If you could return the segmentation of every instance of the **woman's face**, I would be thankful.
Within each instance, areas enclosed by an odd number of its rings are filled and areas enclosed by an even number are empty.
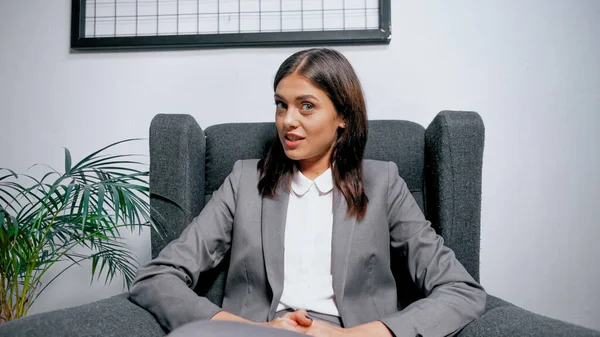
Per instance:
[[[332,102],[326,93],[317,87],[304,76],[297,74],[290,74],[282,79],[277,85],[275,94],[276,112],[276,124],[279,137],[286,155],[291,159],[307,163],[328,163],[337,135],[337,127],[345,127],[343,120],[338,114]]]

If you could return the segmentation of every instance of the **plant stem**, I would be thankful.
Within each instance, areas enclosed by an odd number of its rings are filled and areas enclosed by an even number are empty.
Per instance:
[[[7,296],[5,283],[7,285],[9,284],[8,280],[3,273],[0,273],[0,305],[1,303],[0,312],[0,324],[10,319],[12,311],[6,296]]]
[[[20,302],[17,309],[17,317],[21,317],[26,314],[30,306],[29,304],[25,309],[25,305],[27,302],[28,296],[28,292],[32,290],[30,281],[39,257],[40,252],[43,248],[46,242],[49,233],[54,223],[56,218],[59,214],[62,209],[62,207],[55,212],[38,244],[35,248],[35,252],[33,255],[34,257],[30,263],[26,271],[22,293],[20,295]],[[38,276],[34,278],[34,282],[31,282],[33,285],[37,284],[42,276],[58,259],[56,259],[46,266]],[[63,256],[66,252],[66,251],[58,257],[59,258]],[[42,210],[45,208],[42,204]]]

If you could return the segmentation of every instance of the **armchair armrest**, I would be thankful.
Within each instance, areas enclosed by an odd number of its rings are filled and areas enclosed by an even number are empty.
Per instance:
[[[425,196],[426,202],[425,213],[438,233],[444,237],[445,244],[453,250],[459,260],[475,280],[479,281],[480,222],[481,204],[482,172],[484,141],[484,125],[482,119],[476,112],[460,111],[442,111],[434,119],[425,131]]]
[[[541,337],[600,337],[600,332],[589,329],[555,319],[549,318],[523,309],[494,297],[488,295],[488,303],[486,312],[483,316],[469,324],[457,334],[457,337],[507,337],[518,336]]]
[[[155,231],[151,231],[152,253],[153,259],[171,241],[177,238],[194,217],[199,214],[205,203],[205,167],[206,141],[204,132],[192,116],[184,114],[158,114],[152,120],[149,133],[150,173],[150,204],[154,211],[153,216],[160,223],[164,225],[159,236]],[[170,201],[164,201],[164,197]],[[171,202],[175,202],[177,206]]]
[[[129,301],[126,294],[121,294],[103,300],[76,307],[42,313],[7,322],[0,325],[0,336],[22,337],[69,337],[73,336],[86,337],[107,337],[111,336],[152,337],[165,336],[164,332],[158,323],[150,313]]]

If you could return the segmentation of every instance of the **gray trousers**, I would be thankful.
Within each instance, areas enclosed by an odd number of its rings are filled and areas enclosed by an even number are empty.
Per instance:
[[[237,337],[241,336],[248,337],[294,337],[307,336],[302,334],[286,330],[244,323],[239,322],[221,321],[197,321],[185,325],[171,332],[167,337]],[[321,320],[336,326],[343,326],[342,322],[338,317],[309,311],[309,316],[315,320]],[[276,313],[275,317],[279,317],[293,310],[282,310]]]

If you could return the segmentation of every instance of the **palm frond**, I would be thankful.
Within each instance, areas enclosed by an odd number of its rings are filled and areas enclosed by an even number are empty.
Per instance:
[[[83,159],[75,165],[72,169],[73,170],[77,169],[81,166],[85,165],[89,160],[93,158],[100,153],[108,149],[120,144],[124,143],[139,140],[143,140],[140,138],[135,138],[131,139],[128,139],[116,142],[102,148],[101,149],[94,152]]]
[[[10,287],[5,297],[0,296],[0,307],[4,308],[8,305],[12,311],[7,316],[16,317],[24,314],[46,287],[71,267],[89,259],[92,264],[91,280],[103,278],[105,283],[111,282],[118,276],[122,276],[125,285],[129,286],[133,280],[138,262],[127,245],[121,241],[119,230],[126,226],[132,231],[147,226],[160,233],[160,228],[166,220],[149,205],[150,193],[148,183],[149,171],[134,167],[148,165],[132,159],[135,155],[107,155],[102,152],[123,143],[138,140],[129,139],[113,143],[89,155],[73,165],[70,151],[64,147],[64,173],[60,173],[47,165],[39,164],[50,169],[40,179],[28,174],[19,175],[8,169],[0,169],[0,274],[4,277],[0,281]],[[39,281],[49,268],[62,261],[69,262],[58,274],[42,287]],[[77,252],[77,247],[88,249],[90,253]],[[26,179],[31,184],[24,186],[20,179]]]

